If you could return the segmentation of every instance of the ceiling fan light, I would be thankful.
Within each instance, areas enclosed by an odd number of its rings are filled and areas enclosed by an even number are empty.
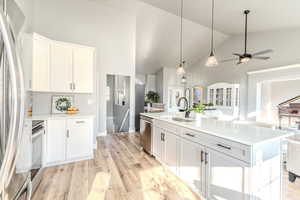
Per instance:
[[[218,65],[218,61],[216,57],[213,52],[212,52],[208,58],[206,62],[206,66],[209,67],[214,67]]]
[[[250,61],[250,58],[248,57],[244,57],[240,59],[241,64],[242,63],[246,63]]]

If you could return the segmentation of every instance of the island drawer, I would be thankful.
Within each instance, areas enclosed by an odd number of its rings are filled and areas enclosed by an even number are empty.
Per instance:
[[[182,131],[181,135],[182,137],[207,147],[223,153],[238,159],[246,162],[249,163],[251,162],[251,150],[250,146],[248,146],[235,142],[215,136],[210,135],[205,133],[192,130],[184,128],[182,128],[181,133]]]
[[[173,124],[163,121],[159,120],[155,120],[154,124],[155,126],[160,128],[166,131],[173,133],[177,135],[179,134],[179,129],[181,129],[177,126]]]

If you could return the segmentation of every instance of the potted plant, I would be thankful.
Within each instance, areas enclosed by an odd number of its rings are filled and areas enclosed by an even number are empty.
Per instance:
[[[206,106],[203,104],[198,104],[196,105],[188,111],[192,111],[196,114],[195,115],[196,120],[200,120],[203,116],[203,114],[205,110]]]
[[[146,98],[145,103],[149,104],[150,102],[150,104],[154,103],[158,103],[159,101],[159,99],[160,97],[158,93],[153,91],[149,91],[146,95]]]

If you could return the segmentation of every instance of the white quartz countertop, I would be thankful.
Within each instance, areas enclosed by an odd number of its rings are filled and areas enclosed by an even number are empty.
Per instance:
[[[94,118],[94,115],[84,114],[50,114],[48,115],[34,115],[30,117],[25,118],[31,120],[41,120],[58,119],[72,119],[89,118]]]
[[[171,119],[175,114],[165,113],[141,113],[141,115],[155,119],[165,121],[186,128],[208,134],[218,137],[226,139],[246,145],[251,146],[260,144],[274,140],[278,140],[296,134],[292,131],[285,131],[276,129],[261,127],[255,125],[243,124],[239,124],[229,121],[223,121],[214,119],[206,118],[197,121],[187,122],[178,122]]]

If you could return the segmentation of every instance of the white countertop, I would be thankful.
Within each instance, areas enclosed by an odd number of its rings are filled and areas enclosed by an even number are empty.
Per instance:
[[[239,124],[228,121],[224,121],[213,119],[208,118],[204,118],[198,121],[188,122],[178,122],[171,119],[175,114],[165,113],[141,113],[141,115],[155,119],[165,121],[183,127],[204,133],[219,137],[250,146],[252,146],[260,144],[274,140],[278,140],[289,136],[294,135],[294,132],[268,128],[256,126],[256,125],[243,124]]]
[[[94,118],[94,115],[86,114],[82,114],[78,113],[80,114],[57,114],[41,115],[34,115],[30,117],[26,117],[26,119],[33,120],[41,120],[58,119],[70,119],[87,118]]]

